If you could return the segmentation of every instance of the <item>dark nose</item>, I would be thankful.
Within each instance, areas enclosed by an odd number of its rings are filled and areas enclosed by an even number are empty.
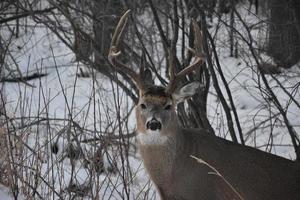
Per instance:
[[[161,123],[156,119],[155,118],[151,119],[151,120],[147,122],[146,127],[147,125],[147,129],[149,129],[153,131],[158,130],[162,129],[161,128]]]

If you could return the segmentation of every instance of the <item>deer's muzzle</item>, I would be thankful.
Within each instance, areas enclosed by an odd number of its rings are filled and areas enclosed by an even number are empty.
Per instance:
[[[151,120],[146,123],[147,130],[148,129],[149,129],[153,131],[157,130],[161,130],[162,124],[161,126],[161,121],[160,123],[157,119],[153,118]]]

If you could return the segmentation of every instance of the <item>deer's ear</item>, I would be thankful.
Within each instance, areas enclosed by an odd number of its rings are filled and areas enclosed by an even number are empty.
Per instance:
[[[197,89],[201,86],[200,82],[196,81],[189,83],[178,89],[173,93],[173,97],[177,103],[181,102],[187,99],[192,97],[196,92]]]

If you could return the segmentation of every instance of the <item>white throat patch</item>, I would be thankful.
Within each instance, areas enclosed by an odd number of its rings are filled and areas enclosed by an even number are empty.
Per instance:
[[[147,130],[147,133],[138,133],[137,137],[139,141],[142,145],[163,145],[168,139],[168,137],[163,135],[162,135],[160,131],[155,131]]]

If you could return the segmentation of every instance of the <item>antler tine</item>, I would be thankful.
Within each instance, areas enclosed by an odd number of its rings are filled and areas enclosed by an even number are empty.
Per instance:
[[[129,14],[130,14],[130,10],[127,10],[120,19],[118,23],[112,38],[108,56],[108,59],[111,64],[120,70],[121,70],[130,76],[136,83],[137,87],[141,88],[142,86],[142,84],[138,73],[137,73],[128,66],[117,59],[117,58],[121,53],[121,51],[119,49],[119,44],[123,33],[127,23]]]
[[[167,89],[168,93],[173,93],[179,80],[196,69],[204,63],[206,59],[204,54],[202,45],[203,43],[203,39],[202,34],[200,28],[195,20],[192,21],[193,26],[194,36],[194,49],[190,48],[188,48],[194,55],[196,59],[195,60],[194,62],[185,68],[175,75],[174,76],[170,81]]]
[[[110,60],[114,58],[115,57],[119,56],[121,53],[122,52],[118,50],[119,44],[121,38],[127,23],[130,10],[127,10],[120,19],[118,23],[112,38],[110,46],[109,57]]]

